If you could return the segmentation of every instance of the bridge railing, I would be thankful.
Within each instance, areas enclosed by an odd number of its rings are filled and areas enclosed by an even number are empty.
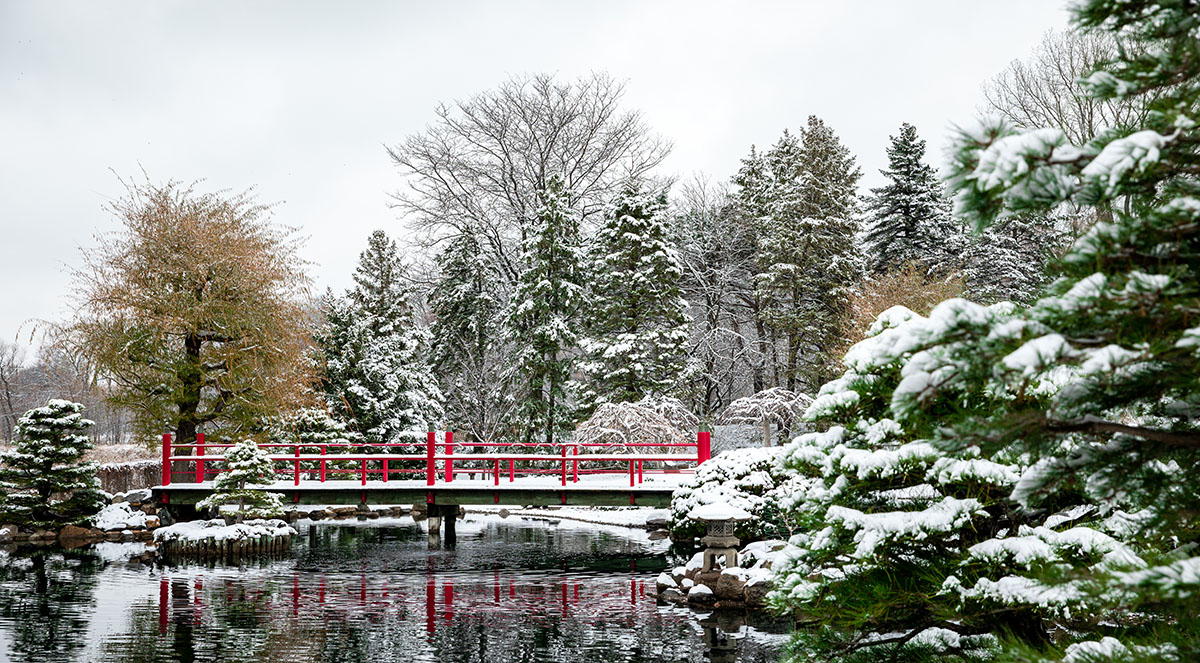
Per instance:
[[[444,432],[442,441],[438,441],[438,433],[430,431],[424,442],[384,443],[260,443],[259,448],[281,451],[271,457],[277,475],[289,476],[298,487],[302,479],[324,482],[341,480],[348,474],[365,486],[370,476],[386,484],[391,476],[420,475],[430,487],[437,482],[439,471],[445,483],[453,482],[455,474],[484,474],[498,486],[504,476],[511,483],[520,475],[557,475],[564,486],[569,482],[578,482],[580,476],[629,474],[630,487],[642,482],[646,474],[692,472],[711,457],[711,433],[700,431],[695,443],[642,442],[617,445],[623,452],[613,452],[610,444],[565,442],[559,443],[483,442],[455,443],[452,432]],[[169,432],[162,439],[162,485],[167,486],[180,474],[200,484],[224,470],[222,451],[234,445],[226,443],[208,443],[200,433],[194,443],[175,445]],[[472,453],[454,453],[463,450],[479,450]],[[173,469],[180,463],[187,469]]]

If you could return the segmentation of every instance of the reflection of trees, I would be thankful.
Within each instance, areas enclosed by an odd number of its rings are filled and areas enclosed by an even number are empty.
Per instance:
[[[27,557],[0,557],[0,616],[10,627],[11,649],[9,653],[13,662],[37,662],[60,663],[71,660],[87,643],[86,636],[90,615],[95,603],[96,575],[101,565],[97,557],[86,552],[72,551],[51,553],[39,551]]]
[[[421,528],[321,528],[298,559],[241,569],[189,567],[120,580],[156,590],[119,616],[127,625],[98,645],[100,659],[112,663],[368,662],[379,661],[469,661],[487,663],[533,660],[589,660],[640,663],[680,660],[703,663],[705,651],[695,620],[685,612],[654,606],[652,574],[666,562],[660,557],[647,558],[630,539],[575,529],[511,524],[501,525],[455,552],[427,553]],[[77,661],[85,647],[100,562],[84,552],[69,558],[47,554],[41,559],[0,560],[0,620],[13,624],[11,659],[20,663]],[[738,661],[766,662],[778,651],[741,641]]]

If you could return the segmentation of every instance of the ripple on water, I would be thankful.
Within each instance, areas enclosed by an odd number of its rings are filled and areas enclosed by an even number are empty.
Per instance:
[[[196,564],[153,568],[130,562],[116,550],[58,552],[0,559],[0,659],[25,662],[256,661],[480,661],[625,661],[632,663],[690,660],[772,661],[782,646],[778,628],[742,628],[735,652],[712,651],[703,643],[700,623],[690,610],[656,604],[653,578],[669,564],[667,546],[635,531],[488,516],[458,521],[458,546],[450,551],[432,544],[421,525],[406,518],[352,525],[330,523],[302,528],[291,558],[232,567]]]

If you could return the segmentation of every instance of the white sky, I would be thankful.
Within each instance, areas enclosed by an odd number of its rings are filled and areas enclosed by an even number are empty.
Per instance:
[[[124,191],[112,171],[129,178],[144,168],[152,179],[207,180],[204,188],[257,188],[261,202],[278,202],[276,220],[303,229],[316,289],[348,287],[353,264],[371,229],[382,228],[403,241],[404,224],[386,202],[401,183],[383,148],[428,125],[435,104],[487,90],[511,75],[551,71],[566,79],[597,69],[628,81],[626,107],[642,110],[649,126],[676,143],[663,174],[730,177],[751,145],[769,146],[785,128],[800,129],[810,113],[823,117],[859,159],[866,187],[879,185],[888,138],[903,121],[916,124],[938,166],[952,125],[971,122],[980,101],[980,85],[1014,59],[1026,57],[1048,28],[1066,28],[1067,16],[1059,0],[885,0],[777,2],[634,1],[572,2],[77,2],[0,0],[0,339],[27,341],[30,319],[64,319],[68,314],[69,267],[79,265],[79,248],[91,246],[93,234],[116,227],[100,206]]]

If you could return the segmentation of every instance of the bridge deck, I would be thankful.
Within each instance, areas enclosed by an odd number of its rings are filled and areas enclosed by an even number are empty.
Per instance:
[[[489,504],[532,505],[570,504],[588,506],[604,506],[639,505],[664,507],[669,505],[672,492],[689,474],[672,474],[648,476],[640,483],[630,486],[626,475],[581,476],[578,481],[562,485],[557,477],[528,477],[496,484],[492,478],[482,479],[455,478],[452,482],[437,481],[431,486],[424,480],[369,481],[365,484],[353,480],[302,481],[279,481],[261,486],[263,490],[281,494],[286,502],[297,504],[402,504],[421,503],[451,505]],[[168,504],[191,505],[207,497],[215,489],[213,480],[199,483],[174,483],[153,487],[155,500]],[[467,474],[471,470],[456,470],[457,475]]]

